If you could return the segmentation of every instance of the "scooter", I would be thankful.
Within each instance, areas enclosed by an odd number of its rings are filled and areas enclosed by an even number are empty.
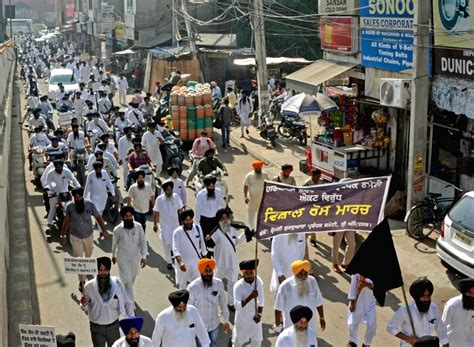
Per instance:
[[[281,122],[278,126],[277,130],[280,135],[285,138],[291,139],[295,138],[299,140],[300,145],[305,146],[307,145],[307,127],[305,122],[298,119],[292,116],[284,115]]]
[[[219,189],[222,193],[225,201],[228,202],[228,188],[227,183],[223,180],[221,171],[217,170],[213,170],[209,176],[212,176],[216,178],[216,182],[215,187]],[[200,178],[197,174],[194,179],[195,186],[195,190],[196,196],[199,191],[200,191],[205,187],[203,182],[203,178]]]
[[[172,167],[178,168],[178,174],[181,175],[183,169],[182,164],[184,157],[184,153],[181,147],[181,140],[173,135],[167,131],[161,131],[162,135],[165,141],[163,145],[159,147],[162,149],[162,154],[165,168]]]
[[[276,147],[276,139],[278,135],[277,135],[273,124],[273,120],[271,116],[269,115],[263,115],[261,121],[261,123],[259,127],[260,129],[260,136],[266,140],[269,140],[273,148]]]
[[[109,193],[104,212],[106,213],[107,217],[107,221],[113,225],[117,225],[120,217],[120,209],[123,201],[120,190],[117,184],[118,178],[111,175],[111,180],[115,190],[115,195],[114,197]]]
[[[58,201],[56,204],[56,216],[57,226],[58,230],[61,230],[63,225],[65,215],[66,207],[71,200],[72,198],[70,192],[66,192],[62,193],[58,194],[60,195],[54,194],[50,197],[58,196]]]
[[[45,148],[41,146],[36,146],[31,149],[32,153],[32,170],[34,174],[35,178],[34,182],[37,187],[41,189],[41,184],[40,180],[44,171],[46,167],[44,157]]]
[[[85,174],[87,162],[87,153],[85,148],[76,149],[72,148],[71,147],[72,154],[71,152],[72,166],[73,170],[76,174],[76,178],[83,187],[85,184]]]

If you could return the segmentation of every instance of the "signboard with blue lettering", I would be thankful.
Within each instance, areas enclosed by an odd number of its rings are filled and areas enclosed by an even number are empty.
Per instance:
[[[413,59],[413,34],[414,0],[360,0],[361,40],[362,65],[367,67],[398,72],[408,72],[412,69]]]

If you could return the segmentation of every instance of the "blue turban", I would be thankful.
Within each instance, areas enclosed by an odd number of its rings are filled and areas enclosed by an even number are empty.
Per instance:
[[[127,335],[132,327],[136,329],[136,330],[140,332],[142,328],[144,321],[145,320],[141,317],[129,317],[122,319],[119,323],[120,327],[125,335]]]

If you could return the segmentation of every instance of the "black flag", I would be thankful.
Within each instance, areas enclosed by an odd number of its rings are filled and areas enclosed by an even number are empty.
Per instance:
[[[372,280],[374,284],[374,295],[380,306],[384,306],[386,291],[396,288],[401,287],[403,283],[400,266],[398,260],[391,233],[388,221],[385,218],[380,224],[376,226],[359,249],[350,263],[346,271],[349,274],[359,274]]]

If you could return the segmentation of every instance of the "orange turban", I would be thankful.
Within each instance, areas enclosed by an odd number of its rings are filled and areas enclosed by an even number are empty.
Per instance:
[[[203,258],[199,260],[197,264],[199,272],[202,274],[208,266],[213,270],[215,269],[216,265],[215,259]]]
[[[255,169],[261,169],[263,167],[264,163],[264,162],[260,160],[256,160],[252,162],[252,167]]]
[[[304,270],[307,272],[309,272],[310,268],[310,264],[308,260],[295,260],[291,265],[291,269],[295,276],[296,275],[299,273],[303,270]]]

